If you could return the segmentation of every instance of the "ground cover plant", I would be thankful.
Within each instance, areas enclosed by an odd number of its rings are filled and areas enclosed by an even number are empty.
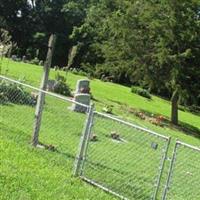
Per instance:
[[[36,104],[36,100],[29,92],[25,91],[23,87],[14,83],[9,83],[1,80],[0,85],[1,103],[7,103],[11,102],[17,104],[26,104],[31,106]],[[14,97],[16,98],[13,98]]]
[[[49,151],[42,149],[33,149],[30,143],[32,131],[34,112],[34,107],[26,105],[9,104],[5,105],[1,104],[1,118],[0,122],[1,128],[0,140],[2,149],[0,170],[0,189],[1,199],[53,199],[57,198],[62,199],[115,199],[114,197],[87,185],[72,177],[72,169],[77,147],[85,119],[85,115],[71,112],[68,108],[71,104],[56,99],[52,97],[47,96],[40,135],[41,142],[55,147],[55,151]],[[170,103],[167,101],[152,95],[152,101],[130,92],[130,88],[111,83],[106,83],[95,79],[91,81],[91,89],[94,97],[97,110],[101,110],[106,105],[113,105],[112,113],[127,120],[156,131],[161,134],[171,136],[174,142],[176,138],[193,145],[200,146],[200,142],[198,135],[200,116],[185,111],[180,111],[180,121],[197,130],[196,138],[192,135],[179,130],[177,127],[173,126],[160,127],[139,118],[131,112],[131,108],[136,109],[154,114],[164,115],[167,119],[170,114]],[[101,154],[102,151],[109,152],[114,158],[117,153],[120,158],[120,149],[112,151],[112,146],[117,146],[108,136],[111,131],[115,131],[110,123],[108,129],[99,124],[94,131],[99,141],[92,143],[95,154],[91,154],[91,160],[98,163],[100,160],[104,160],[104,165],[115,170],[119,170],[120,164],[109,162],[108,154]],[[6,76],[25,80],[25,82],[38,87],[42,73],[42,68],[38,66],[15,62],[4,59],[2,71]],[[67,81],[73,91],[75,87],[76,81],[85,77],[68,73],[67,76]],[[95,178],[102,178],[99,172],[100,166],[97,166],[97,174],[91,167],[86,173]],[[111,171],[105,179],[108,181],[113,179]],[[128,167],[123,169],[126,174],[133,169]],[[51,70],[50,77],[55,77],[56,72]],[[151,174],[144,174],[143,177],[134,177],[144,179]],[[119,134],[128,140],[132,140],[125,137],[122,130]],[[129,144],[133,149],[135,144],[133,142]],[[110,145],[102,145],[102,141],[104,143]],[[60,72],[61,75],[66,72]]]

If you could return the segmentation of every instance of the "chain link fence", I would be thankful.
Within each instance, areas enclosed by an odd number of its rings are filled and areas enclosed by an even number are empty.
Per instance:
[[[45,101],[43,111],[42,118],[39,135],[39,147],[60,153],[74,159],[79,141],[86,118],[89,107],[85,105],[81,105],[77,102],[73,101],[73,99],[68,98],[44,91],[38,89],[26,84],[6,78],[1,77],[0,80],[1,85],[0,88],[0,93],[1,127],[1,131],[6,133],[10,135],[10,137],[16,137],[17,141],[27,143],[27,142],[31,143],[31,140],[33,132],[34,119],[37,100],[39,92],[45,92]],[[80,107],[84,107],[87,111],[86,113],[76,112],[72,110],[72,104],[79,104]]]
[[[169,158],[167,157],[169,152],[170,138],[159,134],[112,116],[94,111],[94,106],[88,106],[82,105],[72,99],[44,91],[26,84],[1,76],[0,77],[0,121],[1,133],[0,138],[13,139],[20,145],[25,145],[31,142],[33,131],[35,112],[38,94],[41,92],[45,93],[45,99],[39,137],[40,147],[46,149],[62,154],[71,159],[70,164],[75,158],[74,174],[79,176],[87,182],[115,195],[123,199],[161,199],[161,190],[165,187],[162,197],[163,200],[195,200],[200,199],[200,149],[181,142],[176,142],[170,166],[168,164]],[[72,108],[73,103],[87,110],[86,113],[74,112]],[[76,157],[76,150],[79,142],[79,150]],[[163,185],[163,179],[167,179],[167,183]],[[166,169],[169,169],[169,173],[165,175]]]
[[[196,200],[200,199],[200,149],[178,141],[175,146],[172,159],[167,182],[165,190],[163,197],[163,200]]]
[[[93,116],[91,121],[92,125],[89,131],[88,144],[85,145],[85,153],[82,158],[83,161],[80,170],[79,174],[82,178],[82,179],[107,191],[123,199],[156,199],[162,171],[170,139],[169,138],[150,131],[105,114],[94,112]]]

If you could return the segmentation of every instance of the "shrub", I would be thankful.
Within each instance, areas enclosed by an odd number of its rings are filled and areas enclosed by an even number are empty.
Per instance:
[[[93,80],[95,78],[93,74],[92,73],[88,73],[87,76],[88,79]]]
[[[66,82],[66,77],[61,75],[58,73],[56,73],[55,78],[56,81],[59,81]]]
[[[2,81],[0,83],[0,103],[9,103],[21,104],[30,105],[32,106],[36,104],[36,99],[33,97],[32,97],[30,93],[26,91],[24,91],[23,87],[13,83],[9,83]]]
[[[66,78],[58,73],[57,73],[55,78],[56,80],[56,82],[54,86],[54,92],[65,96],[71,96],[71,90],[69,86],[68,86],[66,82]]]
[[[64,95],[65,96],[71,96],[71,91],[69,87],[66,83],[61,81],[57,81],[55,84],[54,88],[54,92],[60,94]]]
[[[151,95],[150,94],[147,90],[140,88],[132,86],[131,88],[131,92],[139,95],[146,98],[151,99]]]

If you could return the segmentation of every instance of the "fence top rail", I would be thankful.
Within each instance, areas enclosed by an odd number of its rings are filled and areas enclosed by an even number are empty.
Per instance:
[[[197,146],[190,145],[188,144],[177,140],[176,143],[177,145],[181,145],[192,149],[196,151],[200,152],[200,148],[196,147]]]
[[[12,82],[23,86],[37,91],[40,92],[42,92],[49,95],[59,99],[61,99],[65,101],[69,101],[68,102],[76,104],[84,107],[88,109],[90,108],[90,106],[83,104],[73,100],[74,99],[70,99],[63,96],[59,95],[55,93],[50,92],[43,90],[40,89],[35,87],[21,82],[7,77],[0,75],[0,79],[6,80]]]
[[[95,111],[94,113],[95,113],[103,117],[112,119],[113,120],[126,125],[134,128],[148,133],[161,138],[166,140],[170,140],[170,137],[165,136],[150,130],[136,125],[126,121],[120,119],[106,114]]]

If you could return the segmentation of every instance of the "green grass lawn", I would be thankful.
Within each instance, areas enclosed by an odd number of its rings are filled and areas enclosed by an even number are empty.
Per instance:
[[[73,199],[77,200],[110,199],[115,199],[114,197],[86,184],[72,176],[72,171],[74,159],[85,119],[85,115],[71,112],[68,108],[70,104],[48,96],[46,100],[43,116],[43,121],[40,134],[40,141],[46,144],[51,144],[58,148],[56,152],[32,148],[30,144],[32,132],[34,112],[34,107],[14,104],[0,105],[0,127],[0,144],[1,151],[0,160],[0,199]],[[135,191],[135,195],[143,195],[141,198],[150,196],[150,191],[152,187],[152,177],[157,173],[153,171],[160,157],[160,150],[156,152],[155,160],[151,159],[155,152],[147,149],[148,153],[145,166],[135,168],[135,173],[131,172],[133,168],[132,163],[136,165],[141,162],[131,162],[132,153],[123,153],[131,149],[137,149],[141,154],[150,145],[149,141],[157,142],[156,138],[152,140],[145,136],[144,140],[137,139],[136,132],[118,127],[112,123],[101,121],[95,126],[93,131],[98,135],[100,141],[93,143],[89,146],[89,150],[88,159],[85,166],[85,176],[104,182],[113,189],[118,190],[124,195],[130,197],[130,191]],[[172,147],[176,138],[182,141],[193,145],[200,146],[200,142],[199,138],[179,130],[175,127],[168,126],[163,128],[139,119],[129,111],[129,108],[133,108],[156,114],[161,114],[167,117],[170,117],[170,103],[154,95],[151,101],[130,92],[131,88],[112,83],[106,83],[95,79],[91,81],[91,88],[97,110],[101,110],[104,105],[114,105],[113,112],[114,114],[141,126],[155,131],[161,134],[172,137]],[[27,83],[37,87],[39,86],[42,73],[42,67],[23,63],[18,63],[4,59],[2,73],[9,77],[17,79],[25,79]],[[179,113],[181,122],[190,126],[197,130],[200,130],[200,117],[191,113],[180,111]],[[117,130],[128,142],[125,149],[107,138],[107,134]],[[118,184],[131,173],[136,180],[142,180],[139,185],[134,185],[134,181],[130,180],[130,184],[125,188],[118,188]],[[71,88],[75,90],[76,80],[86,78],[68,72],[67,80]],[[114,169],[115,172],[120,171],[118,179],[114,181],[117,177],[112,173]],[[56,72],[51,69],[50,77],[54,79]],[[103,172],[100,163],[107,167],[108,171]],[[152,174],[148,173],[148,165],[152,166]],[[143,148],[139,148],[136,141],[141,141]],[[144,186],[147,190],[141,190]]]
[[[129,199],[151,199],[155,190],[155,185],[158,175],[158,169],[165,150],[167,146],[167,140],[126,125],[110,119],[108,119],[96,114],[94,120],[94,125],[91,132],[97,136],[97,141],[93,142],[91,141],[89,145],[87,158],[84,167],[83,173],[86,177],[96,181]],[[114,140],[108,134],[114,131],[119,133],[121,140]],[[151,143],[158,144],[157,149],[152,148]]]
[[[0,112],[1,112],[0,119],[0,152],[0,200],[37,199],[68,199],[72,200],[83,199],[95,199],[97,195],[99,199],[114,199],[114,198],[95,188],[89,186],[77,179],[73,178],[72,174],[73,164],[79,140],[85,119],[85,115],[71,112],[66,108],[70,105],[65,102],[59,101],[51,97],[47,97],[46,100],[40,135],[40,141],[46,144],[53,144],[57,149],[56,153],[42,149],[35,149],[30,146],[33,123],[34,112],[35,108],[30,106],[10,104],[6,105],[1,105]],[[66,112],[62,110],[65,106]]]
[[[179,146],[177,152],[176,161],[174,167],[173,174],[171,182],[173,183],[171,189],[169,190],[168,197],[169,200],[173,200],[175,199],[179,200],[186,199],[195,200],[200,199],[199,180],[200,182],[200,167],[199,163],[200,157],[200,152],[194,150],[183,146]]]

